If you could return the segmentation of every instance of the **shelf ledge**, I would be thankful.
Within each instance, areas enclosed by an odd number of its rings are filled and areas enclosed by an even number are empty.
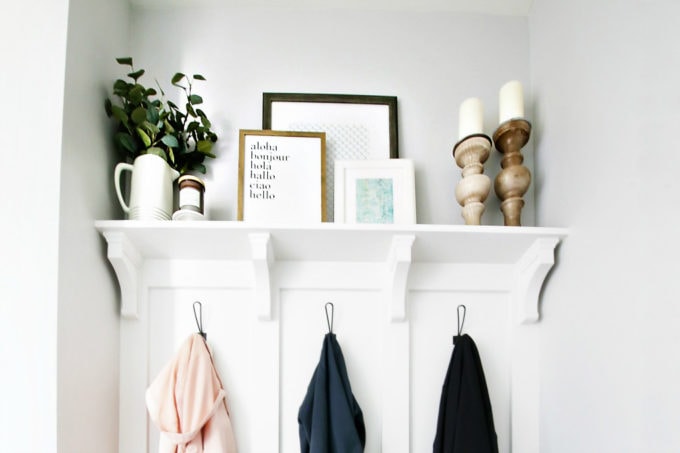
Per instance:
[[[517,323],[535,323],[539,318],[539,295],[545,278],[554,263],[554,249],[567,234],[567,230],[554,228],[449,225],[358,225],[336,224],[298,225],[253,225],[242,222],[214,221],[205,222],[121,221],[99,221],[94,224],[108,242],[108,257],[116,273],[121,290],[121,313],[124,318],[139,318],[139,287],[146,260],[213,260],[250,262],[253,272],[253,288],[258,320],[272,321],[275,294],[273,278],[276,262],[385,263],[385,295],[389,298],[391,323],[407,320],[408,278],[415,263],[455,264],[501,264],[514,266],[514,286],[512,290]]]

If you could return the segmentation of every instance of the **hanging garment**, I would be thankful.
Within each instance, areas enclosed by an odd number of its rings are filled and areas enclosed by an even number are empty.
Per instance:
[[[175,356],[164,368],[148,388],[146,394],[146,403],[151,419],[160,430],[159,453],[236,453],[236,447],[223,388],[207,344],[202,336],[197,333],[191,335],[182,345]]]
[[[455,345],[446,375],[441,396],[436,434],[433,449],[434,453],[498,453],[497,439],[487,387],[480,357],[476,346],[470,335],[455,336]]]
[[[365,441],[365,429],[362,411],[352,393],[342,352],[334,334],[329,332],[324,339],[320,360],[315,370],[298,415],[300,444],[302,453],[360,453],[364,451]]]

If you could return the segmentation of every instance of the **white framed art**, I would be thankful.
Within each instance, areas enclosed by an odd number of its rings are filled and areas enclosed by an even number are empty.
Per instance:
[[[386,159],[382,160],[335,160],[334,210],[334,221],[338,223],[401,224],[416,224],[415,182],[413,161],[409,159]]]

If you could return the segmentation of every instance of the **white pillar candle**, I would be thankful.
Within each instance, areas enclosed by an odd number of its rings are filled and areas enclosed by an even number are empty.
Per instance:
[[[516,80],[505,83],[501,88],[499,94],[499,124],[514,118],[524,118],[524,110],[523,91],[521,83]]]
[[[481,100],[477,98],[469,98],[461,103],[459,113],[459,140],[473,134],[479,134],[483,133],[483,108]]]

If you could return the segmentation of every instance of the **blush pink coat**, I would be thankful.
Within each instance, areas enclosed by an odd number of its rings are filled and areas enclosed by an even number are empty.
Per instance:
[[[193,334],[182,345],[175,356],[163,369],[146,391],[146,404],[152,421],[160,429],[159,453],[236,453],[235,441],[229,416],[225,392],[205,340],[198,334]]]

